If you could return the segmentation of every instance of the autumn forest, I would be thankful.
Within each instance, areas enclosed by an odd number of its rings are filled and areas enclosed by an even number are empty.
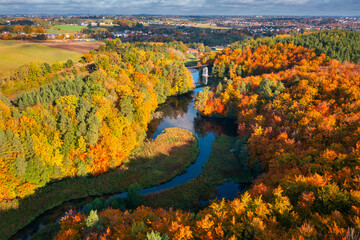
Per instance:
[[[119,39],[108,40],[96,50],[86,53],[79,62],[68,61],[51,64],[35,62],[24,65],[0,79],[0,216],[0,238],[8,239],[45,212],[69,200],[127,191],[127,198],[98,198],[82,207],[63,212],[58,222],[54,221],[42,237],[32,239],[96,239],[232,239],[360,239],[360,33],[347,31],[316,31],[292,36],[288,35],[240,41],[232,44],[222,50],[205,52],[198,60],[198,66],[209,66],[210,84],[202,87],[194,97],[194,102],[188,101],[196,110],[199,119],[226,119],[236,123],[234,142],[221,154],[237,160],[232,164],[252,176],[247,188],[231,200],[212,200],[200,207],[154,207],[141,199],[140,188],[161,184],[184,172],[199,154],[199,139],[190,132],[179,129],[168,129],[151,141],[147,135],[149,123],[159,115],[158,108],[172,97],[186,96],[196,88],[190,71],[184,66],[188,58],[189,45],[174,41],[166,43],[123,43]],[[230,171],[227,177],[237,181],[236,173]],[[76,184],[83,186],[84,194],[74,188]],[[47,202],[42,208],[35,206],[36,202]],[[212,151],[218,151],[215,139]],[[70,191],[79,192],[77,197]]]

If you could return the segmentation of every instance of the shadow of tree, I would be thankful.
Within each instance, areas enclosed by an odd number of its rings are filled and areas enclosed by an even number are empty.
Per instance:
[[[170,142],[167,147],[168,154],[160,151],[154,153],[152,157],[146,157],[139,155],[134,157],[120,167],[113,169],[107,173],[96,177],[77,177],[64,179],[61,181],[51,183],[38,190],[34,194],[21,199],[16,199],[9,203],[0,203],[0,227],[1,235],[0,239],[6,239],[13,235],[10,239],[17,239],[35,233],[43,226],[49,223],[54,222],[61,218],[65,212],[71,209],[78,209],[85,204],[90,202],[100,196],[107,198],[111,197],[115,193],[125,192],[128,186],[134,183],[138,183],[145,188],[163,183],[184,172],[189,165],[196,160],[199,151],[195,137],[182,142],[175,147]]]

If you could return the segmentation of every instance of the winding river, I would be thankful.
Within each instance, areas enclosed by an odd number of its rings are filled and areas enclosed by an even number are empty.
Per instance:
[[[192,75],[197,88],[190,92],[181,96],[169,97],[165,103],[160,105],[155,115],[156,117],[149,123],[148,138],[155,139],[165,128],[176,127],[191,131],[198,139],[200,152],[195,162],[188,167],[184,173],[163,184],[156,186],[143,189],[141,194],[144,195],[165,190],[184,184],[189,181],[195,179],[202,171],[204,165],[210,156],[213,141],[220,135],[236,136],[236,125],[232,120],[226,119],[221,119],[205,118],[200,116],[194,106],[194,98],[198,92],[202,91],[202,78],[197,70],[191,69]],[[64,212],[74,209],[79,209],[87,203],[92,201],[99,196],[94,196],[70,201],[66,202],[61,205],[50,210],[41,215],[11,238],[13,240],[17,239],[26,240],[30,239],[32,235],[42,229],[46,224],[57,221],[63,216]],[[216,186],[218,190],[216,197],[219,198],[231,199],[235,198],[237,193],[243,190],[245,186],[231,181],[222,185]],[[102,196],[106,198],[115,196],[118,197],[125,197],[127,193],[119,193]]]

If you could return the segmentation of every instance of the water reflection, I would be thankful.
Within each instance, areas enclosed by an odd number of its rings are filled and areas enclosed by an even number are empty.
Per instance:
[[[194,99],[199,92],[203,90],[203,88],[198,86],[203,86],[205,80],[207,84],[207,77],[202,76],[201,71],[194,69],[190,69],[195,85],[199,87],[195,89],[187,94],[167,98],[166,103],[160,105],[154,115],[154,119],[150,122],[147,134],[149,138],[154,138],[166,128],[173,127],[179,127],[193,132],[198,138],[202,138],[211,133],[215,134],[216,137],[222,134],[235,137],[237,134],[237,126],[234,120],[230,119],[209,118],[200,115],[194,107]]]
[[[198,87],[204,86],[208,85],[208,81],[209,77],[208,76],[208,72],[204,74],[203,75],[203,71],[199,71],[198,69],[189,69],[189,71],[193,74],[191,74],[194,80],[195,86]]]
[[[201,200],[200,202],[202,206],[203,206],[212,201],[216,199],[221,200],[223,199],[228,200],[233,200],[240,194],[244,192],[248,188],[248,184],[236,183],[237,182],[230,180],[232,181],[228,181],[223,184],[219,185],[216,185],[215,188],[217,189],[217,193],[216,194],[212,199],[206,200]]]
[[[194,120],[194,124],[195,132],[197,136],[201,137],[205,136],[208,132],[210,132],[214,133],[216,137],[220,136],[221,135],[225,135],[233,137],[237,137],[237,125],[233,119],[222,119],[205,117],[200,115],[198,115]]]
[[[166,103],[160,105],[158,109],[154,114],[154,118],[149,124],[147,136],[153,139],[162,132],[165,128],[174,127],[179,127],[191,131],[199,138],[205,137],[209,133],[213,133],[216,137],[222,134],[235,137],[237,133],[237,126],[234,120],[228,119],[211,118],[200,115],[194,107],[194,98],[198,92],[202,90],[202,88],[198,88],[192,92],[187,94],[175,97],[169,97]]]
[[[200,152],[195,163],[188,167],[186,172],[161,185],[148,188],[142,190],[143,195],[164,190],[181,185],[197,177],[202,171],[203,166],[209,158],[213,142],[217,136],[223,134],[231,136],[236,136],[236,125],[233,120],[225,119],[216,119],[203,117],[199,115],[194,107],[194,98],[198,92],[202,91],[202,88],[197,88],[190,93],[179,96],[169,97],[165,103],[160,105],[154,115],[153,119],[149,125],[147,134],[149,138],[156,138],[165,128],[174,127],[182,128],[190,131],[195,134],[198,139]],[[40,216],[34,221],[16,234],[10,239],[28,239],[45,225],[57,221],[67,211],[71,209],[81,209],[83,205],[92,201],[98,196],[94,196],[81,199],[72,200],[65,203],[46,212]],[[196,69],[192,74],[194,81],[196,85],[201,84],[201,77]],[[105,198],[115,196],[125,197],[126,193],[115,194],[101,195]]]
[[[170,121],[183,118],[188,112],[189,106],[192,102],[194,93],[193,92],[186,94],[175,97],[169,97],[165,103],[160,105],[157,110],[154,114],[154,119],[148,124],[148,130],[147,134],[148,138],[154,138],[159,134],[153,135],[159,130],[159,126],[164,122],[172,122]],[[171,127],[176,127],[183,128],[184,124],[183,122],[182,126],[174,125],[179,123],[178,122],[174,122]],[[189,126],[185,129],[189,130]],[[161,131],[165,129],[163,126]]]

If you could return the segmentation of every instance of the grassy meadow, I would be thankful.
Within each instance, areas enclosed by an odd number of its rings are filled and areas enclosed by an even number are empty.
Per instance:
[[[47,30],[49,33],[56,34],[67,34],[65,33],[73,34],[79,32],[83,29],[87,27],[87,26],[68,25],[67,25],[55,25],[57,26],[52,26],[51,28]]]
[[[45,62],[52,64],[57,61],[64,62],[69,59],[76,61],[80,60],[83,54],[75,51],[70,51],[62,49],[50,47],[35,43],[9,40],[0,40],[0,75],[8,72],[22,65],[32,62],[36,61]]]
[[[230,151],[234,146],[238,138],[223,135],[214,140],[209,159],[204,165],[202,173],[196,178],[182,185],[157,193],[147,195],[143,199],[143,205],[150,206],[156,208],[162,207],[163,208],[170,208],[170,207],[196,211],[202,208],[200,201],[212,198],[216,193],[215,185],[223,184],[226,180],[233,180],[239,183],[251,183],[255,177],[252,172],[243,168],[234,154]]]
[[[228,180],[233,180],[239,183],[248,183],[252,182],[255,176],[248,170],[243,169],[237,158],[230,151],[234,146],[238,138],[226,136],[223,135],[217,138],[214,142],[211,150],[211,154],[209,160],[205,164],[203,168],[203,172],[196,178],[180,186],[156,193],[143,197],[142,205],[158,208],[171,208],[197,211],[203,208],[200,200],[212,199],[216,192],[215,186],[223,183]],[[44,239],[44,236],[50,236],[54,237],[59,230],[60,226],[59,223],[51,223],[45,227],[31,238],[33,240],[37,240]],[[154,141],[150,146],[149,143],[141,154],[145,156],[151,157],[155,151],[151,148],[156,146]],[[162,141],[162,146],[156,147],[155,152],[161,149],[166,152],[166,144]]]

